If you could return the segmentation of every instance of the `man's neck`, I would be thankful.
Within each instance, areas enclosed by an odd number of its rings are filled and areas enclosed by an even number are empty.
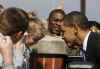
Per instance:
[[[90,30],[82,30],[78,32],[78,37],[80,38],[80,42],[83,43],[84,40],[89,31]]]

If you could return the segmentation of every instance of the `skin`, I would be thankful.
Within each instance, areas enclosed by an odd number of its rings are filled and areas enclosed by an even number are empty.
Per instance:
[[[70,27],[66,27],[62,24],[61,26],[62,30],[62,36],[65,41],[68,47],[69,45],[69,47],[72,46],[73,42],[74,40],[75,42],[76,36],[74,34],[75,29]]]
[[[64,17],[62,14],[58,13],[53,13],[50,19],[49,18],[49,22],[48,26],[51,34],[55,36],[60,34],[61,28],[60,27],[63,20],[63,16]]]
[[[81,48],[80,47],[80,45],[81,47],[84,40],[85,37],[89,31],[90,30],[85,30],[85,31],[79,28],[78,26],[74,27],[70,27],[66,26],[63,24],[61,26],[62,32],[62,36],[66,43],[69,47],[73,46],[73,42],[74,43],[79,46],[79,47],[75,47],[77,48]],[[75,35],[75,32],[77,32],[77,35]]]
[[[2,54],[3,58],[3,63],[6,64],[13,64],[13,59],[12,61],[13,57],[13,43],[10,37],[8,36],[3,36],[5,37],[1,37],[0,40],[0,53]]]

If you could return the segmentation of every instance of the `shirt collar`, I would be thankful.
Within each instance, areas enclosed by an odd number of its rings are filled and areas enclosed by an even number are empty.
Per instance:
[[[87,46],[88,38],[91,32],[92,31],[89,31],[85,38],[83,42],[83,50],[87,51],[86,50]]]

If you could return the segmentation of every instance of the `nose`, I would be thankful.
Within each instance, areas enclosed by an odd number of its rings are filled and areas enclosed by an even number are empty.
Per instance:
[[[61,24],[61,22],[59,21],[57,21],[56,25],[60,26]]]
[[[57,22],[56,25],[58,28],[61,28],[61,23]]]

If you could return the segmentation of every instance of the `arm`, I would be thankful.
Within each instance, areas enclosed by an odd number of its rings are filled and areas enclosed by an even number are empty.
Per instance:
[[[3,68],[1,69],[14,69],[13,60],[13,44],[11,38],[8,36],[4,36],[6,37],[1,37],[0,40],[0,52],[3,57]]]

